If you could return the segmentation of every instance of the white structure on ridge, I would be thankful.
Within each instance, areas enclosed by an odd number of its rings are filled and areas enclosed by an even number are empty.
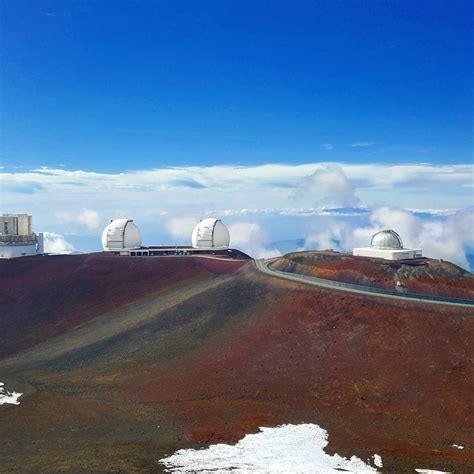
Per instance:
[[[141,232],[131,219],[114,219],[106,226],[102,234],[102,243],[104,251],[113,251],[117,252],[140,248],[142,243]]]
[[[359,256],[379,258],[390,260],[401,260],[418,258],[422,256],[422,250],[418,249],[410,249],[404,248],[401,237],[393,230],[383,230],[373,235],[371,241],[371,246],[362,248],[353,248],[353,256]]]
[[[44,242],[43,233],[35,234],[32,229],[32,217],[27,214],[3,214],[1,218],[0,231],[0,258],[8,258],[44,254]]]
[[[224,249],[229,247],[230,239],[230,235],[227,228],[220,219],[211,218],[201,219],[194,229],[192,235],[192,245],[194,248],[211,249]]]

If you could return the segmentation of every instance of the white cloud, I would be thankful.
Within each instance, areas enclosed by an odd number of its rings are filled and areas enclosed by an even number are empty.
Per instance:
[[[322,147],[329,151],[334,149],[334,145],[329,143],[325,143],[327,144],[323,144]]]
[[[277,250],[268,247],[269,241],[268,235],[266,233],[258,223],[250,222],[235,222],[230,225],[229,228],[231,239],[230,246],[241,250],[255,258],[267,258],[277,256],[281,253]]]
[[[195,217],[175,217],[177,218],[172,218],[167,221],[167,230],[171,236],[177,239],[183,240],[185,239],[190,241],[192,232],[194,228],[199,221],[199,219]]]
[[[94,195],[101,211],[106,210],[109,215],[118,206],[140,206],[144,209],[151,209],[150,203],[159,203],[160,210],[169,211],[170,203],[177,208],[190,205],[206,210],[216,209],[216,205],[232,208],[248,208],[257,201],[260,207],[285,207],[302,179],[330,166],[338,166],[357,191],[365,205],[379,204],[392,206],[413,207],[414,203],[422,207],[448,207],[463,208],[470,204],[474,169],[472,164],[456,165],[404,164],[400,165],[380,164],[311,163],[302,165],[271,164],[251,167],[231,166],[165,168],[117,173],[103,173],[42,168],[26,172],[0,171],[0,177],[4,206],[19,202],[33,202],[33,197],[24,192],[25,186],[35,186],[34,201],[47,201],[55,206],[57,202],[74,208],[81,197]],[[21,193],[14,191],[21,188]]]
[[[345,250],[345,243],[347,238],[348,228],[348,224],[344,222],[338,222],[335,220],[330,222],[326,222],[323,229],[317,229],[312,231],[305,239],[305,249],[325,250],[330,249]]]
[[[101,225],[116,217],[131,217],[142,230],[144,237],[154,244],[158,242],[169,243],[170,237],[188,239],[191,223],[169,221],[174,217],[186,216],[198,219],[209,215],[226,218],[227,223],[240,219],[259,223],[267,228],[271,240],[300,238],[307,234],[308,221],[332,217],[337,224],[350,218],[361,226],[372,208],[378,207],[432,209],[441,217],[472,205],[474,165],[384,164],[307,163],[302,165],[269,164],[260,166],[223,166],[163,168],[115,173],[107,173],[75,170],[40,168],[29,171],[8,169],[0,170],[1,212],[27,212],[33,215],[34,230],[43,229],[60,234],[75,234],[70,240],[81,250],[90,250],[95,237],[99,249]],[[334,207],[360,207],[345,210],[344,215]],[[28,192],[32,185],[34,194]]]
[[[55,233],[49,232],[44,232],[44,247],[45,253],[63,254],[67,254],[75,251],[74,246],[65,239],[63,235]]]
[[[91,229],[97,229],[100,225],[100,217],[99,213],[93,210],[89,209],[83,209],[77,212],[63,211],[55,213],[56,217],[61,221],[66,222],[74,222],[82,224]]]
[[[334,164],[330,165],[326,165],[313,173],[303,178],[297,190],[297,196],[312,200],[315,205],[327,207],[356,207],[360,202],[355,193],[355,188],[347,178],[341,166]]]
[[[364,142],[360,142],[352,143],[351,146],[354,147],[368,147],[372,146],[376,144],[376,142],[372,141],[362,141]]]
[[[89,227],[90,228],[95,229],[99,227],[100,221],[100,216],[98,212],[89,209],[85,209],[81,211],[80,212],[77,217],[78,221],[79,222]]]
[[[206,188],[227,189],[234,189],[244,186],[266,186],[277,183],[284,183],[290,186],[295,185],[303,178],[330,165],[339,165],[349,180],[356,180],[361,187],[388,186],[399,184],[419,185],[420,180],[434,184],[439,183],[472,186],[472,173],[474,169],[473,164],[455,165],[405,164],[398,165],[382,164],[309,163],[302,165],[270,164],[252,167],[234,166],[224,166],[165,168],[117,173],[100,173],[75,170],[41,168],[25,172],[0,172],[2,184],[37,183],[43,186],[48,192],[52,189],[83,193],[86,185],[86,191],[95,190],[152,192],[183,188],[195,192],[206,192]],[[196,181],[200,183],[199,187],[190,187],[187,183]]]

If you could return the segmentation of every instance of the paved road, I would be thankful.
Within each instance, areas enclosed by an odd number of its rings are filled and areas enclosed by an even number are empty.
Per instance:
[[[454,306],[467,307],[474,309],[474,300],[438,297],[431,297],[426,295],[410,294],[405,295],[393,293],[387,290],[366,287],[327,280],[309,276],[273,270],[267,266],[274,259],[260,259],[254,261],[257,269],[261,272],[271,276],[297,282],[330,289],[335,290],[393,299],[417,302],[446,305]]]

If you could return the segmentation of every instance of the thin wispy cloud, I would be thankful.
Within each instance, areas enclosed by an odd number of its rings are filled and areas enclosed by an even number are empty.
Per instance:
[[[355,148],[360,147],[369,147],[374,145],[377,143],[374,141],[364,141],[360,142],[356,142],[351,144],[351,146]]]
[[[60,18],[62,17],[66,17],[67,15],[63,13],[47,12],[43,12],[43,16],[52,17],[56,17]]]
[[[93,210],[89,209],[82,209],[78,212],[69,212],[65,211],[57,212],[55,214],[59,221],[68,222],[74,222],[85,226],[91,229],[97,229],[100,225],[101,222],[99,213]]]
[[[305,207],[297,208],[293,207],[275,208],[254,208],[234,209],[222,209],[215,211],[207,211],[205,215],[234,216],[294,216],[298,217],[321,216],[337,216],[352,217],[370,213],[369,209],[360,207],[344,208]],[[443,210],[438,212],[443,214],[444,216],[457,211],[447,211]],[[427,210],[430,212],[433,210]]]
[[[179,179],[172,182],[170,183],[177,186],[187,187],[197,189],[201,189],[206,187],[206,186],[192,179],[185,179],[179,180]]]
[[[12,193],[27,194],[32,194],[45,188],[40,183],[32,181],[30,182],[26,182],[13,182],[7,183],[2,187],[4,191],[7,191]]]
[[[327,144],[323,144],[322,147],[327,150],[330,151],[334,149],[334,145],[330,143],[325,143]]]

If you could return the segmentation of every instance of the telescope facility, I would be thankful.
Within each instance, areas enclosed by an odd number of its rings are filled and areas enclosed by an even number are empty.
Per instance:
[[[25,214],[3,214],[1,218],[2,221],[0,229],[0,258],[9,258],[25,256],[44,254],[44,238],[43,233],[35,234],[32,229],[32,216]]]
[[[143,246],[140,230],[131,219],[113,219],[105,228],[102,235],[102,244],[105,252],[126,256],[136,257],[163,256],[202,255],[216,256],[221,258],[246,259],[251,258],[241,251],[229,248],[230,240],[230,235],[227,228],[220,219],[212,218],[207,218],[201,220],[194,229],[191,236],[192,246]]]
[[[192,246],[195,248],[204,248],[208,249],[213,248],[227,248],[230,243],[230,235],[227,228],[220,219],[211,218],[207,218],[200,221],[193,230],[192,237]]]
[[[105,228],[102,234],[102,243],[104,251],[111,251],[126,252],[131,249],[140,248],[142,241],[141,232],[131,219],[121,219],[113,219]]]
[[[399,234],[393,230],[389,230],[383,230],[378,232],[372,236],[370,247],[356,248],[353,249],[353,255],[356,256],[379,258],[390,260],[400,260],[413,259],[422,257],[422,249],[410,249],[404,248],[402,240]]]

